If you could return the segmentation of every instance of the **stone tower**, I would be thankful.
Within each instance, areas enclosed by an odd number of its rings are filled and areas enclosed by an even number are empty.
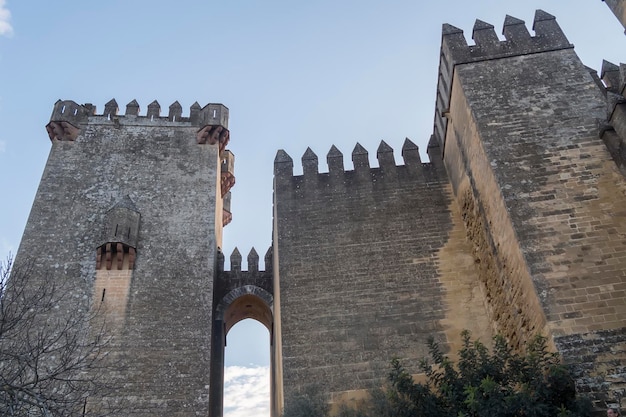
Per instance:
[[[535,35],[531,37],[523,21],[507,16],[503,26],[504,41],[499,40],[492,25],[477,20],[472,33],[475,45],[469,47],[460,29],[444,24],[434,134],[466,225],[488,301],[488,314],[495,327],[516,346],[535,333],[540,332],[548,336],[565,361],[574,364],[578,388],[601,399],[608,393],[625,388],[626,345],[625,238],[626,182],[609,150],[601,138],[598,127],[613,113],[610,93],[594,72],[582,64],[553,16],[538,9],[533,24]]]
[[[32,258],[35,273],[52,274],[56,280],[71,280],[74,300],[96,306],[101,304],[111,338],[109,359],[122,370],[112,373],[113,401],[121,404],[127,416],[184,415],[208,416],[213,290],[223,225],[229,221],[229,189],[233,183],[231,154],[224,149],[229,139],[227,108],[220,104],[210,104],[202,108],[195,102],[188,117],[183,117],[180,103],[171,104],[167,117],[160,116],[160,105],[155,101],[148,106],[147,115],[139,115],[139,106],[135,100],[128,104],[124,115],[118,114],[118,104],[112,99],[99,115],[93,105],[79,105],[72,101],[57,101],[47,128],[52,144],[50,154],[21,243],[16,263]]]

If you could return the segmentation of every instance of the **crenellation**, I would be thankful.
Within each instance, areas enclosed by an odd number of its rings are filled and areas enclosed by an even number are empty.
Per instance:
[[[506,14],[505,20],[503,25],[503,29],[502,33],[505,37],[506,40],[511,42],[511,44],[522,44],[526,47],[531,38],[531,36],[526,26],[525,21],[511,16]]]
[[[193,125],[197,125],[199,123],[200,113],[202,109],[198,102],[194,102],[190,108],[190,121]]]
[[[242,267],[242,256],[237,247],[236,246],[230,257],[230,259],[231,271],[236,272],[240,272]]]
[[[182,107],[178,101],[176,101],[169,106],[168,119],[170,121],[178,121],[181,119],[182,113]]]
[[[147,113],[146,117],[151,120],[160,118],[160,113],[161,107],[157,100],[155,100],[149,104],[147,109]]]
[[[538,9],[535,14],[532,28],[535,33],[535,39],[537,39],[537,47],[541,48],[541,50],[533,52],[544,52],[548,50],[573,48],[573,45],[570,44],[564,33],[556,21],[556,17],[540,9]]]
[[[307,148],[301,159],[302,163],[303,170],[303,174],[305,178],[315,178],[318,173],[318,158],[316,154],[312,150],[309,146]]]
[[[305,183],[307,190],[320,189],[326,189],[332,192],[341,192],[345,188],[353,185],[359,187],[366,184],[375,185],[383,185],[387,182],[393,183],[397,181],[422,183],[436,181],[446,176],[440,163],[438,168],[431,163],[422,163],[419,153],[419,148],[406,137],[402,149],[402,155],[405,164],[396,165],[394,151],[385,141],[381,141],[377,150],[378,167],[370,167],[368,151],[357,142],[352,153],[354,170],[344,169],[343,154],[333,145],[327,155],[328,167],[328,173],[320,172],[317,156],[309,147],[302,156],[303,175],[293,175],[293,159],[282,150],[278,151],[274,164],[274,174],[277,185],[290,188],[297,193],[302,193]],[[432,161],[438,161],[436,157],[430,156]]]
[[[492,48],[500,42],[493,25],[478,19],[476,19],[473,29],[472,34],[472,38],[475,42],[476,46],[483,48]]]
[[[361,145],[357,142],[352,152],[352,156],[353,166],[356,173],[361,176],[365,175],[369,175],[370,171],[369,156],[367,150]]]
[[[118,105],[115,99],[111,99],[110,101],[105,104],[105,106],[103,116],[105,116],[108,120],[112,120],[115,116],[117,116],[119,110]]]
[[[618,94],[620,93],[620,67],[606,60],[603,60],[602,64],[600,77],[608,91]]]
[[[282,180],[286,179],[290,180],[293,176],[293,160],[284,150],[280,149],[277,152],[274,162],[274,177],[278,180]]]
[[[140,107],[138,103],[134,98],[133,100],[126,105],[126,109],[125,114],[127,116],[137,116],[139,115]]]
[[[271,245],[266,252],[265,256],[264,257],[265,271],[268,272],[272,272],[273,270],[273,248]]]
[[[573,48],[556,21],[555,17],[541,10],[537,10],[534,17],[533,28],[535,35],[526,38],[527,30],[521,28],[523,21],[508,15],[504,22],[503,31],[507,40],[499,41],[492,30],[493,26],[477,19],[472,35],[476,37],[476,45],[468,46],[462,30],[449,24],[444,24],[442,28],[442,41],[434,124],[434,136],[442,146],[442,152],[445,147],[443,143],[447,126],[446,114],[449,110],[450,95],[452,90],[452,79],[456,65],[473,63],[510,57],[527,55]]]
[[[343,155],[335,145],[332,145],[327,155],[327,162],[331,179],[343,175],[344,171],[344,166]]]
[[[396,173],[396,166],[392,148],[385,142],[382,140],[377,150],[377,159],[379,163],[379,167],[385,176],[390,176]]]
[[[255,273],[259,271],[259,256],[254,247],[252,247],[247,257],[248,268],[248,272]]]
[[[107,123],[122,124],[140,124],[156,122],[188,123],[193,126],[205,127],[210,126],[210,134],[216,137],[215,141],[220,141],[220,147],[228,143],[228,107],[218,103],[209,103],[203,108],[196,102],[191,106],[189,117],[182,117],[182,107],[177,100],[169,108],[168,117],[160,117],[160,104],[155,100],[149,104],[146,116],[140,116],[140,107],[138,102],[134,99],[126,105],[125,115],[120,115],[118,105],[115,99],[111,99],[105,106],[102,114],[96,114],[96,107],[89,103],[82,105],[70,100],[58,100],[55,104],[50,118],[50,122],[61,123],[68,123],[78,130],[91,119],[93,123]],[[65,138],[59,140],[74,140]]]
[[[405,165],[410,168],[414,169],[422,166],[421,158],[419,152],[419,147],[413,142],[409,138],[405,138],[401,154],[403,158]]]

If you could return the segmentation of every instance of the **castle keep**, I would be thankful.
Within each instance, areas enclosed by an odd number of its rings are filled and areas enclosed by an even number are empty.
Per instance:
[[[234,184],[234,157],[228,150],[228,109],[221,104],[193,105],[187,117],[176,102],[163,117],[155,100],[141,116],[137,101],[130,102],[122,116],[114,99],[99,114],[93,105],[57,101],[47,128],[53,145],[15,262],[32,259],[34,272],[73,282],[72,298],[87,308],[102,304],[112,336],[109,360],[121,365],[110,375],[118,389],[112,399],[133,404],[123,412],[128,416],[222,416],[225,335],[236,322],[254,317],[271,331],[272,414],[278,417],[285,401],[312,382],[320,383],[334,401],[343,401],[381,384],[392,357],[400,358],[410,371],[418,373],[418,361],[426,355],[426,340],[431,335],[456,352],[463,328],[484,341],[499,332],[517,349],[538,332],[547,336],[551,347],[572,365],[578,389],[590,395],[599,407],[618,398],[626,387],[626,67],[604,62],[600,76],[581,63],[553,16],[538,9],[530,33],[524,22],[507,15],[500,41],[492,24],[476,20],[470,46],[461,29],[445,24],[443,28],[433,133],[427,151],[430,162],[421,162],[418,147],[408,139],[397,153],[383,141],[376,151],[378,167],[370,167],[368,151],[357,143],[350,155],[353,169],[348,169],[343,153],[333,146],[326,156],[327,170],[309,148],[301,158],[303,175],[294,175],[293,157],[279,150],[274,161],[274,212],[272,246],[265,254],[265,271],[259,271],[259,254],[253,249],[247,254],[249,271],[241,271],[242,255],[236,250],[230,257],[230,270],[225,271],[221,243],[224,226],[231,220],[229,191]],[[624,1],[609,4],[617,15]]]

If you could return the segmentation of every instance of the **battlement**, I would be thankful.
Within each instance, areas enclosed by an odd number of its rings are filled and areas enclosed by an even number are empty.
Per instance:
[[[532,29],[536,35],[532,37],[523,20],[507,15],[504,21],[502,33],[506,40],[499,40],[493,25],[476,19],[472,32],[472,38],[476,44],[469,45],[462,30],[449,24],[444,24],[442,28],[442,37],[434,127],[434,137],[444,149],[443,145],[447,123],[446,116],[449,108],[454,68],[456,65],[559,50],[573,48],[556,21],[554,16],[542,10],[537,10],[535,14]]]
[[[50,118],[50,122],[46,127],[51,140],[59,140],[74,141],[82,126],[88,123],[109,124],[114,127],[119,127],[123,125],[149,125],[157,123],[181,123],[202,128],[207,130],[198,136],[198,143],[206,143],[208,138],[214,136],[222,145],[225,141],[225,132],[228,132],[228,123],[229,111],[227,107],[218,103],[210,103],[202,107],[196,102],[192,105],[188,116],[182,116],[182,107],[177,100],[170,105],[167,116],[161,116],[161,105],[155,100],[148,105],[146,115],[140,116],[140,107],[137,101],[133,100],[127,104],[124,116],[120,114],[117,100],[113,99],[106,103],[102,114],[97,114],[95,105],[88,103],[80,105],[71,100],[58,100],[55,104]],[[213,129],[205,129],[207,127],[213,127]]]
[[[607,91],[620,95],[626,96],[626,64],[622,63],[619,66],[606,60],[603,60],[600,77]]]
[[[280,182],[298,180],[293,184],[297,184],[301,181],[308,183],[316,183],[318,179],[322,183],[342,183],[349,178],[362,182],[397,181],[401,178],[424,181],[436,174],[435,164],[427,163],[422,163],[417,145],[407,138],[404,143],[401,154],[405,165],[396,165],[393,150],[388,144],[382,140],[377,150],[377,156],[379,167],[370,167],[368,151],[357,143],[352,152],[353,171],[344,169],[343,154],[333,145],[327,154],[328,173],[319,173],[319,164],[317,155],[308,147],[301,159],[304,174],[293,176],[293,159],[283,150],[278,150],[274,163],[274,173],[276,180]]]
[[[259,256],[254,247],[252,247],[247,256],[247,260],[248,270],[243,272],[255,273],[262,272],[267,272],[271,273],[273,269],[272,267],[273,263],[272,262],[273,257],[272,246],[267,250],[264,257],[265,271],[259,271]],[[230,257],[230,271],[224,271],[225,258],[221,250],[218,254],[218,271],[223,272],[239,273],[242,272],[242,261],[243,259],[241,253],[236,246]]]

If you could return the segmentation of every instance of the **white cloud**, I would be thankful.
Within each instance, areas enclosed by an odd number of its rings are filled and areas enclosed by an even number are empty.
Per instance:
[[[224,380],[224,417],[269,417],[270,413],[270,374],[269,367],[252,367],[231,366],[225,367]]]
[[[6,141],[2,140],[0,140],[0,154],[5,152],[6,150]]]
[[[11,13],[6,7],[6,0],[0,0],[0,35],[9,36],[13,35],[13,28],[10,23]]]

